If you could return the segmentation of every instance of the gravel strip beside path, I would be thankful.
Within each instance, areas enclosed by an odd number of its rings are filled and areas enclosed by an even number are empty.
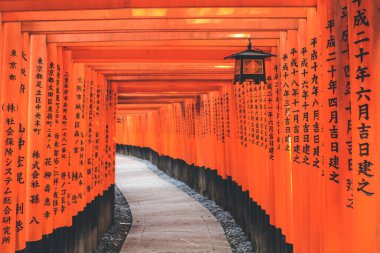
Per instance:
[[[130,229],[132,222],[132,218],[131,211],[129,207],[128,203],[123,195],[117,186],[115,186],[115,210],[114,221],[112,226],[102,238],[97,247],[96,253],[119,253],[121,248]]]

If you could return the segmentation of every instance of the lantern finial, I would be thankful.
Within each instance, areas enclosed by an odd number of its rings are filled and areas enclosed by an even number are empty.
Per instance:
[[[251,38],[248,38],[248,50],[251,50],[252,49]]]

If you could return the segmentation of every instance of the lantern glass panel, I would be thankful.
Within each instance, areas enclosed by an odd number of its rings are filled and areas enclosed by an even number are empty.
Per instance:
[[[243,62],[243,74],[264,74],[264,60],[262,59],[244,59]]]
[[[235,74],[240,74],[241,70],[241,60],[239,59],[237,59],[235,65]]]

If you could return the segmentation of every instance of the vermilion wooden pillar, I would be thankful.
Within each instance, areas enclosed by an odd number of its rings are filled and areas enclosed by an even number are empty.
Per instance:
[[[64,127],[63,123],[65,118],[63,117],[65,96],[64,91],[64,76],[63,55],[63,51],[62,47],[57,47],[57,55],[55,77],[54,76],[55,86],[54,84],[55,92],[56,106],[53,114],[54,126],[54,168],[53,172],[54,178],[53,211],[55,217],[54,222],[54,228],[60,228],[66,225],[64,213],[65,203],[62,202],[65,198],[65,194],[62,192],[65,185],[64,179],[62,173],[66,171],[67,167],[65,168],[63,164],[63,155],[62,153],[63,147],[62,143],[64,131],[63,132]]]
[[[273,90],[274,118],[274,129],[273,127],[274,134],[274,162],[273,160],[274,172],[273,184],[274,190],[274,203],[275,208],[273,211],[273,217],[270,219],[273,220],[273,224],[277,227],[279,226],[281,218],[280,208],[282,199],[280,166],[282,165],[280,160],[282,143],[281,134],[282,129],[281,120],[281,115],[282,111],[281,102],[282,98],[281,91],[281,81],[280,70],[281,66],[280,63],[281,55],[279,51],[279,47],[278,46],[275,52],[278,56],[274,59],[272,59],[273,63],[272,66],[273,76],[272,74],[273,84]]]
[[[243,90],[242,94],[238,94],[245,99],[240,99],[244,103],[242,104],[243,108],[240,107],[244,114],[247,116],[245,120],[242,120],[240,124],[242,124],[240,130],[242,132],[241,136],[240,143],[243,147],[243,153],[240,154],[245,158],[240,160],[244,161],[243,162],[244,166],[240,168],[246,172],[247,179],[244,186],[250,192],[250,196],[255,199],[259,203],[261,204],[260,187],[258,180],[258,160],[259,155],[257,147],[255,144],[255,122],[255,117],[257,113],[257,108],[255,108],[255,102],[257,90],[257,86],[251,82],[246,82],[240,86]],[[253,159],[247,159],[247,157],[250,153]],[[240,85],[239,83],[234,85]]]
[[[224,108],[223,108],[225,120],[225,127],[224,125],[225,133],[225,146],[226,154],[225,152],[226,160],[226,176],[230,176],[232,175],[232,171],[234,159],[235,152],[233,152],[233,139],[232,137],[234,133],[234,128],[232,127],[233,121],[234,116],[232,114],[232,110],[233,110],[232,106],[231,85],[225,85],[227,86],[223,86],[222,91],[224,99]]]
[[[278,154],[277,153],[277,139],[278,123],[279,123],[277,119],[278,115],[278,98],[277,94],[278,90],[278,61],[277,57],[270,61],[268,73],[270,80],[268,90],[268,104],[267,102],[268,110],[267,115],[268,125],[268,129],[267,136],[269,144],[268,145],[268,185],[269,189],[268,194],[269,199],[268,201],[269,205],[267,209],[269,215],[270,223],[275,226],[276,222],[275,218],[276,202],[276,169],[275,165]],[[278,55],[277,51],[278,47],[273,47],[270,54]]]
[[[18,190],[17,176],[18,168],[17,168],[20,151],[18,143],[18,136],[20,131],[19,126],[23,111],[20,110],[20,92],[21,72],[22,44],[21,23],[8,23],[4,25],[3,35],[4,41],[2,65],[1,88],[1,121],[0,125],[1,139],[0,148],[1,152],[0,157],[2,172],[0,176],[1,201],[0,206],[2,221],[0,226],[1,230],[0,249],[1,252],[14,252],[16,248],[16,224],[17,218],[16,214]]]
[[[56,88],[55,90],[56,80],[55,82],[57,67],[57,47],[53,44],[49,44],[47,47],[47,55],[46,64],[47,68],[46,77],[46,97],[45,120],[46,128],[43,137],[45,140],[45,151],[43,155],[45,168],[44,179],[44,184],[41,186],[44,190],[43,204],[44,208],[43,212],[45,217],[45,224],[43,227],[43,234],[48,234],[53,233],[55,216],[53,209],[54,183],[54,168],[56,166],[54,159],[54,147],[55,137],[54,130],[60,127],[54,121],[54,113],[56,106]]]
[[[72,194],[75,189],[73,189],[71,178],[72,168],[72,160],[70,150],[71,150],[72,140],[73,127],[72,123],[73,119],[73,115],[71,107],[71,104],[73,100],[72,92],[73,74],[73,69],[71,59],[71,52],[63,50],[62,54],[63,72],[62,105],[62,127],[61,150],[62,154],[60,163],[62,164],[63,170],[60,175],[64,174],[61,179],[62,183],[61,196],[61,205],[62,215],[64,218],[63,224],[68,227],[72,225],[72,218],[73,208],[71,198]]]
[[[290,136],[290,148],[291,168],[290,177],[286,178],[291,189],[291,195],[286,200],[288,205],[290,205],[290,218],[291,216],[290,224],[294,226],[294,247],[296,251],[302,248],[301,242],[304,242],[303,233],[302,234],[303,213],[305,210],[301,205],[305,191],[303,191],[304,175],[301,157],[302,149],[301,133],[300,129],[302,116],[300,106],[300,79],[299,74],[300,70],[299,57],[302,56],[299,45],[300,36],[302,36],[302,23],[300,23],[300,31],[288,31],[287,42],[287,47],[285,58],[286,56],[286,69],[284,75],[285,80],[283,85],[285,88],[284,98],[286,102],[285,104],[286,108],[285,111],[287,114],[285,120],[285,136]]]
[[[93,169],[93,160],[94,160],[92,156],[93,152],[92,141],[92,122],[93,124],[92,106],[94,102],[91,97],[91,94],[94,94],[93,85],[94,87],[94,82],[98,82],[97,77],[89,67],[85,68],[84,77],[83,112],[84,110],[83,120],[85,125],[84,129],[84,140],[85,146],[83,163],[85,179],[85,188],[84,195],[86,205],[92,201],[95,195],[102,192],[100,189],[99,193],[95,187],[94,189],[94,184],[93,184],[95,180],[94,176],[95,172]]]
[[[20,144],[24,144],[19,146],[19,156],[18,160],[21,162],[18,166],[17,176],[19,179],[17,180],[18,186],[17,206],[25,208],[22,210],[16,211],[16,250],[20,250],[25,248],[26,240],[26,232],[25,225],[27,224],[26,219],[26,212],[27,200],[28,202],[26,191],[27,187],[25,182],[27,175],[26,159],[28,154],[27,153],[27,137],[29,129],[28,127],[28,115],[29,93],[30,86],[29,83],[29,75],[30,71],[29,67],[30,53],[30,37],[28,33],[23,33],[22,44],[22,52],[23,56],[21,61],[21,71],[20,94],[20,100],[19,109],[22,116],[20,118],[20,127],[23,131],[20,133],[19,138]],[[22,225],[23,229],[20,229]]]
[[[294,101],[296,109],[298,112],[298,117],[297,124],[298,129],[294,129],[295,134],[298,134],[299,142],[299,146],[298,163],[297,161],[299,171],[298,172],[301,177],[299,194],[300,198],[298,203],[295,203],[294,207],[300,210],[300,215],[298,225],[300,225],[297,232],[299,236],[300,240],[298,244],[302,250],[301,252],[310,252],[310,191],[309,184],[310,178],[311,158],[310,156],[312,151],[310,147],[311,142],[310,137],[310,118],[311,116],[309,108],[311,106],[309,102],[309,89],[311,85],[309,78],[309,63],[307,47],[308,42],[307,37],[307,20],[299,20],[298,41],[298,103]],[[294,189],[295,195],[297,191]],[[295,213],[295,219],[297,216]]]
[[[309,9],[307,17],[307,33],[306,46],[307,50],[308,68],[305,70],[308,72],[307,79],[309,84],[306,101],[307,103],[307,111],[309,115],[309,131],[310,153],[310,167],[309,165],[310,175],[309,187],[310,195],[310,252],[320,252],[322,243],[321,238],[323,234],[322,225],[322,212],[319,210],[323,210],[322,187],[322,172],[321,143],[322,141],[320,137],[321,133],[320,120],[320,99],[319,92],[321,84],[322,86],[320,71],[320,55],[321,49],[320,30],[314,28],[319,26],[319,20],[316,9]]]
[[[379,27],[376,23],[376,16],[379,14],[373,13],[376,7],[376,1],[348,1],[348,32],[350,44],[349,58],[350,68],[352,127],[352,153],[354,199],[354,236],[353,251],[374,252],[379,251],[378,233],[379,225],[378,210],[379,206],[376,198],[378,186],[378,176],[377,172],[379,167],[377,154],[376,132],[377,126],[376,124],[378,116],[376,108],[376,93],[378,85],[375,81],[378,80],[378,71],[375,67],[375,61],[378,67],[378,58],[376,58],[378,50],[378,41],[375,40],[375,34],[374,27]]]
[[[337,74],[338,86],[337,90],[339,122],[338,127],[340,129],[339,142],[340,148],[339,152],[341,157],[340,164],[340,197],[341,201],[340,205],[341,211],[341,251],[346,252],[353,252],[354,234],[353,228],[354,214],[354,194],[352,164],[352,135],[353,131],[352,127],[351,108],[351,92],[350,69],[349,57],[350,43],[348,36],[348,25],[347,0],[341,0],[334,3],[337,7],[334,17],[337,33],[337,40],[336,49],[338,53],[337,62]]]
[[[44,181],[43,176],[44,170],[44,162],[43,158],[45,141],[43,137],[45,132],[45,116],[46,100],[47,60],[46,36],[42,35],[32,35],[30,47],[30,76],[29,80],[30,88],[29,92],[28,117],[28,128],[29,128],[27,141],[27,177],[26,181],[27,187],[27,197],[28,203],[26,209],[26,221],[28,225],[26,227],[26,237],[27,241],[36,241],[41,239],[43,234],[43,225],[45,222],[43,215],[43,197],[44,195],[42,186]]]
[[[2,20],[2,12],[0,15],[0,22],[1,20],[0,25],[0,48],[3,48],[4,41],[3,36],[4,38],[4,30],[3,25],[4,27]],[[3,50],[0,50],[0,63],[2,67],[3,57]],[[1,67],[0,71],[0,75],[2,75],[2,71],[3,71]],[[2,95],[1,90],[0,88],[0,96]],[[0,84],[2,84],[2,80],[1,79]]]
[[[372,9],[373,14],[369,17],[373,17],[374,38],[372,42],[373,46],[373,50],[374,69],[380,69],[380,52],[379,48],[375,46],[380,42],[380,17],[379,13],[380,7],[380,3],[376,1]],[[377,194],[377,218],[380,217],[380,195]],[[380,82],[380,72],[374,72],[374,83],[379,84]],[[375,100],[378,101],[380,92],[379,86],[374,87]],[[375,102],[375,115],[380,115],[380,104]],[[380,191],[380,176],[376,176],[377,193]],[[380,234],[377,234],[377,250],[380,251]],[[375,119],[375,125],[379,127],[380,121],[380,117],[376,116]],[[376,149],[375,157],[380,157],[380,153],[379,149]],[[378,143],[380,139],[378,134],[375,137],[375,142]],[[380,219],[378,218],[377,224],[379,228]]]
[[[290,133],[291,129],[290,120],[291,115],[290,112],[290,92],[291,92],[289,79],[291,61],[289,58],[288,54],[294,46],[296,42],[296,34],[293,35],[293,41],[289,42],[289,34],[281,33],[280,38],[280,54],[279,56],[281,60],[281,93],[278,95],[281,96],[281,113],[280,111],[281,127],[280,133],[281,141],[281,151],[279,157],[281,166],[279,168],[279,190],[281,195],[279,197],[279,209],[285,211],[279,213],[278,221],[278,226],[282,229],[284,234],[286,235],[289,242],[293,242],[292,233],[293,220],[292,217],[291,180],[291,175],[292,171],[291,166],[291,137]]]
[[[321,113],[323,130],[322,134],[324,145],[322,149],[324,157],[323,172],[324,170],[325,204],[325,215],[324,219],[325,229],[323,233],[325,238],[324,241],[324,252],[340,252],[342,244],[340,235],[341,233],[341,210],[340,206],[341,200],[339,185],[341,182],[341,166],[340,161],[342,158],[339,151],[342,148],[339,142],[339,136],[343,134],[338,124],[341,119],[339,113],[338,106],[342,102],[338,99],[336,88],[341,84],[337,78],[337,56],[339,53],[335,44],[340,43],[335,40],[337,33],[336,26],[331,24],[335,21],[334,17],[336,10],[335,5],[331,5],[332,1],[327,1],[320,4],[319,14],[321,18],[322,35],[321,39],[322,47],[322,77],[321,100],[322,109]]]

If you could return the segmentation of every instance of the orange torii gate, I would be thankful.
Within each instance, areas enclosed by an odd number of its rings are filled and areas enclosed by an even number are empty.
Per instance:
[[[211,91],[197,99],[184,99],[182,103],[175,102],[148,113],[141,112],[137,115],[128,109],[120,110],[119,118],[123,123],[126,118],[129,124],[121,126],[120,135],[128,137],[119,139],[118,144],[129,145],[128,152],[139,155],[134,149],[147,153],[156,151],[159,156],[182,160],[190,166],[195,165],[200,171],[204,167],[215,171],[224,179],[229,176],[240,185],[243,191],[249,190],[250,197],[269,215],[271,224],[282,229],[287,241],[292,244],[294,252],[379,252],[379,239],[376,231],[379,227],[377,190],[379,183],[376,173],[379,154],[376,145],[375,123],[378,118],[378,106],[373,104],[376,99],[376,87],[379,77],[374,68],[380,64],[376,47],[378,40],[378,13],[374,10],[377,1],[320,1],[317,11],[309,9],[306,19],[299,21],[298,29],[280,33],[279,43],[272,52],[278,54],[278,59],[272,59],[268,85],[248,83],[231,85],[225,84],[217,92]],[[176,105],[182,109],[181,121],[177,119]],[[149,148],[154,151],[141,150],[137,147]],[[277,248],[275,252],[283,252]],[[228,124],[223,123],[228,118]]]
[[[111,220],[116,142],[121,150],[151,158],[159,156],[162,162],[179,164],[194,177],[207,173],[209,191],[236,215],[256,244],[258,252],[380,252],[379,219],[380,212],[377,135],[380,108],[376,102],[379,92],[380,75],[376,70],[380,68],[380,29],[379,0],[321,0],[211,1],[139,1],[103,0],[65,1],[21,0],[0,2],[0,130],[1,134],[0,153],[0,252],[51,252],[58,238],[65,238],[58,247],[64,252],[92,252],[95,241],[85,235],[92,223],[99,225],[99,234],[103,233]],[[232,85],[233,63],[222,61],[223,57],[243,48],[249,36],[256,47],[278,56],[267,61],[267,84],[242,83]],[[216,182],[225,186],[219,193],[211,189]],[[268,227],[275,229],[276,233],[268,235]],[[236,202],[226,199],[233,194]]]

